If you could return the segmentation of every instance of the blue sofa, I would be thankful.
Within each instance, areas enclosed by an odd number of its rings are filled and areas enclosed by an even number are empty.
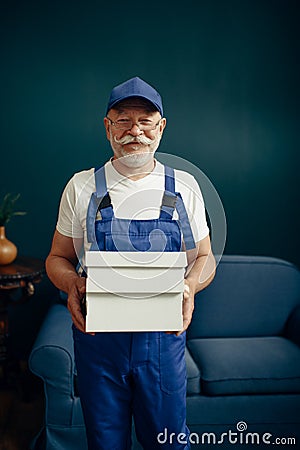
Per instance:
[[[294,445],[293,448],[300,448],[300,272],[294,265],[281,259],[266,257],[224,255],[219,263],[215,279],[210,286],[197,295],[193,320],[187,332],[186,356],[188,376],[187,395],[187,421],[191,431],[190,440],[193,448],[214,448],[219,445],[223,448],[256,448],[256,444],[263,447],[271,444]],[[70,317],[65,304],[55,304],[49,311],[31,352],[29,365],[32,372],[43,379],[45,392],[45,419],[43,428],[32,444],[32,450],[86,450],[85,432],[80,402],[76,387],[76,371],[74,360]],[[170,430],[161,430],[160,443],[174,442],[174,439],[186,440],[185,436],[173,437]],[[133,449],[140,448],[134,438]]]

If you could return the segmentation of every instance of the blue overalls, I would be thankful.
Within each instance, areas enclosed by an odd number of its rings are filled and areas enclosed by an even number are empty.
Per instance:
[[[131,446],[132,417],[134,418],[136,435],[144,450],[167,449],[190,449],[188,442],[189,431],[186,425],[186,380],[185,349],[185,333],[179,336],[162,332],[108,332],[98,333],[94,336],[81,332],[73,326],[75,355],[78,377],[78,385],[86,426],[89,450],[129,450]],[[195,244],[186,211],[180,194],[175,192],[174,170],[165,165],[165,189],[159,218],[151,220],[130,220],[116,218],[107,191],[104,166],[95,171],[96,192],[92,194],[87,215],[87,232],[91,250],[110,251],[181,251],[183,237],[186,249],[194,248]],[[180,221],[173,220],[172,216],[176,207]],[[100,221],[95,219],[98,210],[101,215]],[[168,434],[161,435],[158,441],[157,436],[166,430]]]

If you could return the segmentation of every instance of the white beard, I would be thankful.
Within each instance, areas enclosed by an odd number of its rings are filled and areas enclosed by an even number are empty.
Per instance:
[[[142,152],[132,153],[128,154],[127,152],[122,149],[121,152],[122,156],[118,159],[122,162],[122,164],[129,168],[138,168],[142,167],[152,160],[154,155],[154,152],[146,152],[148,153]]]
[[[110,133],[110,142],[113,149],[115,153],[118,152],[121,154],[120,161],[124,165],[129,168],[137,168],[142,167],[152,160],[160,142],[161,134],[153,139],[148,138],[144,136],[135,137],[128,135],[121,139],[117,139],[115,135],[113,138],[111,131]],[[149,149],[147,152],[143,151],[139,151],[141,145],[133,146],[134,152],[128,152],[124,149],[124,145],[128,144],[136,141],[143,145],[147,145]],[[117,144],[122,148],[117,148],[115,144]]]

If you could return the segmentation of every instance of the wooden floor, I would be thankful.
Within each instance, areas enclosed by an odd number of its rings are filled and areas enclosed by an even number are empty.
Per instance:
[[[38,378],[26,371],[21,373],[14,380],[10,379],[8,384],[0,380],[0,450],[29,450],[31,441],[40,429],[43,423],[44,405],[44,398],[42,382]]]

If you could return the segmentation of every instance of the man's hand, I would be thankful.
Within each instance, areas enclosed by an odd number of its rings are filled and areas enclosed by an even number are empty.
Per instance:
[[[69,291],[68,298],[68,308],[71,314],[72,318],[74,324],[80,331],[85,332],[85,319],[82,314],[81,307],[81,302],[85,295],[86,289],[86,277],[78,277],[72,285]]]
[[[174,334],[177,336],[181,335],[184,331],[186,331],[191,322],[194,309],[194,293],[192,290],[190,283],[185,278],[185,283],[183,297],[182,311],[183,315],[183,329]]]

